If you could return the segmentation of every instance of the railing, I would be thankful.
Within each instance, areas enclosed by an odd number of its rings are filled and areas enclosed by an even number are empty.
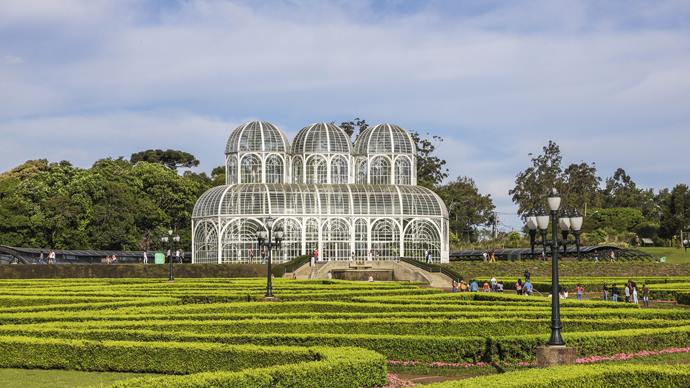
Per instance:
[[[404,262],[431,273],[441,273],[449,277],[454,280],[462,279],[462,276],[456,272],[450,269],[440,265],[427,263],[411,258],[404,257],[400,260]]]

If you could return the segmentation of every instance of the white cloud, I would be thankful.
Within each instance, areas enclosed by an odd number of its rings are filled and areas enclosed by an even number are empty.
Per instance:
[[[79,158],[85,163],[106,155],[127,155],[133,151],[175,142],[213,164],[222,159],[222,146],[212,153],[210,144],[222,143],[232,127],[245,118],[256,117],[275,122],[292,134],[308,122],[351,119],[355,114],[372,122],[388,121],[447,137],[439,152],[448,159],[452,177],[463,175],[474,177],[482,191],[491,193],[504,210],[511,207],[505,188],[528,162],[527,152],[537,152],[550,138],[562,145],[565,159],[596,161],[603,176],[611,166],[621,166],[650,186],[688,180],[682,167],[688,165],[690,112],[687,107],[690,90],[690,35],[687,30],[690,8],[686,2],[631,2],[623,7],[588,1],[500,3],[479,11],[460,3],[425,3],[416,10],[392,13],[389,3],[360,1],[343,3],[309,2],[279,2],[273,3],[201,1],[176,2],[86,1],[43,2],[11,0],[0,2],[0,53],[6,54],[0,65],[0,130],[3,145],[12,144],[12,152],[0,155],[0,168],[6,168],[26,158],[47,156],[31,139],[50,138],[51,154]],[[171,140],[164,134],[169,132],[178,134]]]

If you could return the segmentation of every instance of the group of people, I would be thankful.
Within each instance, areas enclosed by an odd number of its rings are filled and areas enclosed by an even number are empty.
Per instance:
[[[118,262],[118,260],[115,254],[111,255],[108,255],[101,259],[101,263],[104,264],[117,264]]]
[[[490,280],[482,282],[473,279],[468,283],[461,279],[459,281],[455,280],[452,283],[451,292],[504,292],[505,286],[503,281],[498,281],[493,275]],[[517,283],[514,285],[518,295],[530,295],[533,289],[531,283],[527,281],[523,283],[522,279],[518,279]]]
[[[47,255],[47,261],[43,251],[40,252],[40,254],[38,262],[40,264],[56,264],[56,254],[54,250],[50,250],[48,254]]]
[[[625,303],[630,303],[639,304],[639,297],[637,285],[634,281],[628,279],[628,282],[624,285],[623,290],[624,299]],[[618,302],[620,293],[618,286],[614,283],[609,288],[605,283],[603,286],[603,299],[607,301],[609,300],[609,295],[611,295],[610,300],[614,302]],[[648,286],[645,282],[641,290],[643,303],[643,307],[649,307],[649,301],[650,291]]]
[[[496,262],[496,258],[495,251],[493,250],[490,251],[482,253],[483,261],[486,262]]]

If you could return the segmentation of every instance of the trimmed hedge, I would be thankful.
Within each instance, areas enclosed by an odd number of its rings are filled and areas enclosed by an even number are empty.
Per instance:
[[[265,346],[314,346],[357,347],[369,349],[382,354],[392,360],[438,361],[453,362],[502,361],[516,361],[533,360],[537,347],[543,346],[548,338],[547,334],[479,337],[459,336],[385,335],[357,334],[350,335],[313,333],[301,334],[221,334],[178,332],[164,332],[159,330],[141,329],[97,329],[85,328],[77,330],[66,328],[56,328],[42,325],[33,327],[15,327],[16,333],[22,330],[35,336],[97,340],[198,342],[212,341],[229,344],[253,344]],[[666,328],[635,329],[599,332],[563,333],[564,338],[568,345],[576,347],[580,356],[607,355],[623,352],[632,352],[668,348],[690,343],[690,326]],[[4,332],[10,328],[3,328]]]
[[[242,322],[219,320],[214,321],[210,320],[203,321],[195,320],[151,320],[141,317],[124,321],[114,321],[102,320],[78,322],[73,321],[43,324],[42,327],[66,327],[76,330],[91,328],[127,329],[132,330],[163,328],[171,332],[245,334],[296,333],[342,334],[346,335],[361,334],[440,336],[499,336],[523,334],[549,333],[549,316],[536,319],[511,318],[507,319],[489,317],[475,318],[470,325],[464,320],[409,318],[390,319],[386,318],[373,318],[357,320],[341,319],[299,319],[247,320]],[[573,319],[563,318],[564,330],[572,332],[582,332],[676,326],[674,321],[630,318],[620,319]]]
[[[19,264],[15,265],[0,265],[0,279],[66,278],[155,278],[168,279],[168,265],[142,264],[125,264],[107,265],[103,264],[67,265],[63,264],[41,265],[32,265]],[[175,277],[186,278],[252,278],[266,276],[266,266],[258,264],[174,264]]]
[[[510,372],[502,374],[434,384],[427,386],[435,388],[495,387],[544,388],[558,387],[567,388],[629,387],[690,387],[690,366],[683,365],[673,366],[639,365],[632,366],[626,365],[604,365],[563,366],[544,369],[534,369],[522,371]]]
[[[326,348],[280,347],[263,347],[251,345],[229,345],[209,343],[193,343],[159,342],[92,341],[20,337],[0,337],[0,366],[51,369],[71,369],[93,371],[108,371],[189,374],[185,376],[169,377],[165,376],[138,378],[118,383],[118,386],[245,386],[249,383],[264,387],[285,386],[315,387],[330,386],[342,387],[383,385],[386,380],[386,362],[382,356],[368,350],[352,348],[330,349]],[[204,371],[224,371],[215,373],[199,373]],[[225,371],[241,371],[232,374]]]
[[[364,387],[383,386],[387,382],[385,358],[375,353],[361,349],[344,347],[339,349],[325,348],[311,348],[320,355],[320,361],[315,362],[276,366],[271,368],[253,369],[240,372],[218,372],[193,374],[185,376],[157,377],[147,377],[128,380],[115,384],[114,387],[208,387],[212,386],[233,387],[255,387],[259,388],[292,387],[316,388],[329,387]]]

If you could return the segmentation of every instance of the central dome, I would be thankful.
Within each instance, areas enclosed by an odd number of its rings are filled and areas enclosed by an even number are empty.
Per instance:
[[[252,121],[243,124],[236,128],[231,134],[228,140],[226,148],[226,154],[241,152],[274,152],[285,153],[289,152],[289,143],[285,134],[277,127],[269,122],[261,121]]]
[[[352,148],[350,139],[343,129],[331,123],[316,123],[305,127],[299,131],[293,141],[292,149],[294,154],[300,154],[321,153],[325,154],[336,153],[351,153]]]

